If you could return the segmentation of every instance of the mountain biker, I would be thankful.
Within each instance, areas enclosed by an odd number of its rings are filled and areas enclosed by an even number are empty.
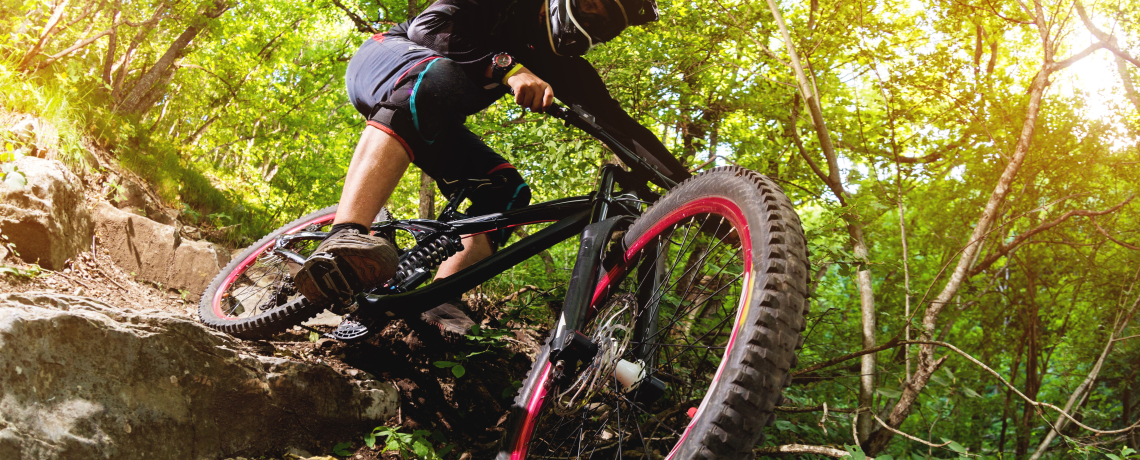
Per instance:
[[[349,166],[333,228],[295,277],[295,285],[305,297],[319,302],[344,301],[364,287],[381,283],[394,276],[398,258],[393,242],[370,234],[369,227],[411,162],[435,180],[444,197],[470,186],[468,215],[483,215],[526,206],[530,202],[531,190],[517,170],[463,125],[465,117],[486,108],[509,91],[523,108],[540,113],[551,105],[555,95],[566,104],[578,104],[611,132],[624,134],[618,140],[677,182],[689,174],[651,131],[641,126],[612,98],[596,70],[582,56],[593,46],[613,39],[628,26],[645,24],[659,19],[655,0],[439,0],[417,17],[365,41],[348,64],[345,80],[351,103],[368,120]],[[442,262],[435,278],[444,278],[492,254],[507,238],[508,232],[463,236],[464,250]],[[422,319],[453,339],[466,334],[472,323],[457,298],[424,313]],[[342,338],[360,338],[368,334],[368,318],[348,315],[333,335]]]

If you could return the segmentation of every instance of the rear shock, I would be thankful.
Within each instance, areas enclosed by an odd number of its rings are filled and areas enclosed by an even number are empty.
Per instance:
[[[431,270],[437,267],[449,257],[464,249],[461,237],[442,234],[430,242],[416,246],[405,255],[397,267],[397,271],[389,284],[401,292],[412,289],[427,279]]]

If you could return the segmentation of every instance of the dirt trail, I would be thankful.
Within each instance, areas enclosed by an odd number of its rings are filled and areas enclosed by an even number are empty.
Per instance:
[[[412,327],[402,321],[395,321],[366,343],[350,345],[326,339],[312,340],[309,331],[294,328],[267,341],[246,342],[260,354],[328,365],[349,378],[367,378],[361,374],[369,374],[377,380],[394,382],[401,391],[401,414],[385,424],[408,434],[418,430],[435,431],[447,440],[436,447],[454,444],[456,452],[447,458],[487,458],[493,456],[502,433],[501,421],[514,395],[516,382],[523,378],[537,349],[537,334],[531,331],[507,337],[522,337],[522,341],[510,338],[488,345],[468,340],[452,343],[444,341],[436,330],[423,324]],[[184,298],[184,293],[137,280],[114,264],[106,253],[100,252],[97,240],[92,251],[79,254],[62,271],[46,271],[34,278],[0,277],[0,292],[46,291],[91,297],[114,306],[138,310],[161,310],[197,319],[197,299]],[[400,455],[367,448],[363,442],[364,433],[344,433],[344,442],[351,442],[352,459],[397,459]],[[488,301],[474,307],[473,320],[496,327],[501,313]],[[464,361],[465,374],[457,379],[449,369],[436,366],[437,361],[462,361],[465,355],[483,352]],[[297,455],[283,455],[282,460],[304,458]],[[331,327],[317,325],[318,330],[331,331]],[[319,452],[323,459],[333,452]]]
[[[401,413],[385,424],[407,434],[423,429],[441,436],[434,447],[455,446],[447,458],[474,459],[494,457],[502,431],[501,423],[519,382],[524,377],[541,340],[534,330],[498,324],[503,315],[496,304],[479,295],[473,306],[474,321],[507,332],[506,338],[494,340],[461,340],[456,343],[446,343],[432,327],[395,321],[366,343],[350,345],[325,339],[313,340],[309,331],[295,328],[266,341],[246,342],[253,351],[265,355],[328,365],[349,379],[373,378],[394,383],[401,392]],[[42,291],[89,297],[119,308],[146,311],[159,310],[197,319],[198,298],[184,291],[141,280],[138,275],[119,268],[101,244],[97,233],[87,250],[72,257],[57,271],[44,270],[40,275],[32,277],[0,276],[0,292]],[[177,227],[183,236],[194,239],[212,235],[178,221],[180,214],[169,207],[136,175],[117,167],[109,154],[91,146],[91,159],[102,168],[79,175],[84,187],[84,200],[89,209],[118,196],[114,184],[135,183],[139,203],[128,207]],[[367,448],[362,440],[367,433],[343,433],[343,440],[350,443],[351,459],[387,459],[402,458],[396,453]],[[324,460],[334,452],[279,452],[280,460],[294,460],[315,454]],[[462,363],[465,373],[457,378],[452,369],[435,364],[444,361]],[[0,125],[12,125],[15,115],[0,111]],[[331,326],[317,326],[321,331],[331,331]]]

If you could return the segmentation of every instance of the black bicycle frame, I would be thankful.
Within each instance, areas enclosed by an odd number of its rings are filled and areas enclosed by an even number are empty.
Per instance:
[[[599,247],[617,227],[606,223],[605,237],[600,237],[598,225],[613,219],[614,213],[623,218],[626,227],[639,208],[629,206],[628,201],[645,201],[633,193],[615,193],[619,176],[625,172],[617,165],[608,165],[602,168],[596,191],[590,195],[567,198],[541,203],[510,211],[444,222],[416,219],[397,222],[381,222],[373,226],[374,231],[385,231],[397,228],[411,232],[418,237],[417,228],[424,234],[428,232],[440,232],[455,235],[472,235],[536,223],[554,222],[552,225],[500,250],[496,253],[449,277],[435,281],[428,286],[402,293],[384,294],[382,289],[376,289],[356,296],[359,307],[373,314],[380,313],[390,317],[411,318],[469,290],[562,241],[581,233],[583,241],[568,290],[568,301],[564,303],[565,314],[577,319],[582,309],[574,299],[590,300],[586,291],[595,279],[601,254],[588,248]],[[569,321],[568,327],[576,326],[580,321]]]
[[[602,264],[604,253],[616,232],[624,231],[641,212],[641,205],[659,197],[647,185],[652,182],[668,190],[676,184],[596,124],[592,116],[577,106],[566,108],[554,106],[547,113],[587,132],[607,145],[630,168],[629,172],[616,164],[602,167],[595,191],[589,195],[561,199],[494,214],[465,218],[455,210],[464,197],[462,193],[453,197],[439,220],[416,219],[373,224],[372,230],[379,232],[403,230],[412,234],[421,245],[441,235],[459,236],[486,233],[529,224],[555,222],[549,226],[446,278],[435,281],[428,286],[398,293],[390,287],[374,289],[357,295],[358,312],[392,318],[412,318],[485,282],[514,266],[577,234],[581,234],[581,243],[551,347],[552,362],[563,362],[576,367],[576,361],[592,358],[592,344],[577,331],[589,318],[593,290],[604,270]],[[321,232],[307,232],[281,237],[285,240],[324,237]],[[304,261],[300,255],[289,253],[281,256]],[[277,247],[285,247],[288,241],[279,241]]]

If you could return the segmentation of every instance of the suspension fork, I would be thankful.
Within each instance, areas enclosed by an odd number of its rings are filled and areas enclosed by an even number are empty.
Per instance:
[[[659,257],[664,249],[659,241],[647,245],[642,251],[637,270],[637,287],[636,296],[638,308],[636,314],[634,333],[632,339],[636,346],[633,353],[637,359],[650,361],[657,352],[647,342],[656,335],[658,328],[658,316],[660,305],[660,296],[656,296],[658,289],[666,278],[666,264],[660,263]]]
[[[615,184],[625,172],[618,165],[607,165],[602,168],[591,214],[591,223],[582,231],[578,255],[567,289],[567,293],[551,344],[550,361],[564,367],[570,376],[577,373],[578,362],[588,362],[596,353],[598,347],[578,330],[584,326],[590,314],[594,291],[603,272],[602,262],[609,244],[615,233],[626,230],[633,223],[633,217],[626,215],[610,216]]]

